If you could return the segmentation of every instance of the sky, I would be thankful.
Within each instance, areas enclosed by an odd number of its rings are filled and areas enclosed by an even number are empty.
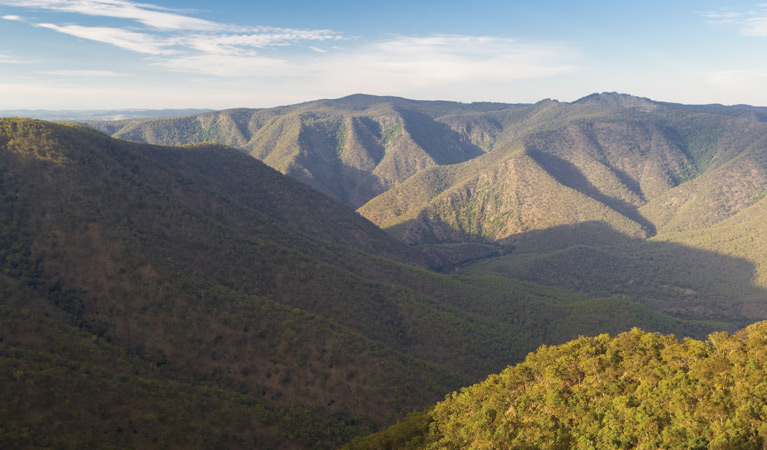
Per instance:
[[[767,107],[767,1],[711,0],[580,1],[450,0],[389,0],[383,3],[353,0],[205,0],[132,1],[128,0],[0,0],[0,109],[128,109],[270,107],[358,93],[399,96],[419,100],[485,101],[528,104],[548,98],[569,102],[595,92],[619,92],[663,101],[693,104],[748,104]]]

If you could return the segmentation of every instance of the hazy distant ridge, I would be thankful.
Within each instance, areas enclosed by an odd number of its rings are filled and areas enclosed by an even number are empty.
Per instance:
[[[99,120],[107,121],[131,119],[154,118],[158,117],[179,116],[204,113],[212,110],[209,109],[129,109],[107,110],[44,110],[38,109],[34,110],[22,109],[20,110],[0,110],[0,117],[14,117],[29,118],[53,121],[76,121]]]

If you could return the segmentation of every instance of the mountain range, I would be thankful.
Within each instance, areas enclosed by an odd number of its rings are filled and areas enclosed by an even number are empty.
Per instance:
[[[332,448],[393,423],[413,410],[427,410],[448,393],[521,361],[538,347],[603,333],[617,334],[634,328],[700,339],[717,330],[732,331],[766,317],[767,259],[763,217],[767,194],[767,108],[675,105],[619,94],[595,94],[569,104],[546,99],[533,105],[433,102],[361,95],[269,109],[216,111],[181,117],[82,122],[84,126],[16,118],[0,119],[0,352],[1,447],[113,447]]]
[[[677,316],[698,319],[723,318],[739,327],[767,316],[764,291],[767,285],[767,244],[761,219],[767,193],[767,108],[747,106],[685,105],[658,102],[623,94],[593,94],[571,103],[547,100],[527,105],[414,101],[400,98],[359,95],[271,109],[221,111],[185,117],[87,124],[117,137],[156,144],[173,145],[210,141],[238,148],[285,174],[339,200],[408,245],[417,246],[432,256],[431,267],[475,275],[494,274],[576,290],[591,296],[623,296]]]

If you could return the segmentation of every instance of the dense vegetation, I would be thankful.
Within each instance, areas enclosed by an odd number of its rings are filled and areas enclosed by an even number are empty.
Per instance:
[[[423,267],[433,258],[403,245],[343,205],[289,179],[239,151],[215,145],[164,147],[116,140],[86,128],[19,119],[0,119],[0,363],[3,446],[90,446],[126,448],[148,445],[222,447],[329,448],[391,423],[408,412],[429,405],[448,392],[481,379],[517,360],[541,344],[563,342],[580,334],[623,331],[635,326],[683,335],[703,335],[728,324],[675,319],[626,299],[589,297],[500,277],[463,277],[433,273]]]
[[[389,97],[353,96],[265,110],[233,110],[179,118],[125,122],[120,126],[92,123],[120,137],[156,143],[185,143],[213,140],[237,147],[285,173],[337,198],[406,243],[419,246],[425,255],[422,262],[445,272],[457,268],[469,275],[499,275],[578,291],[589,296],[621,296],[675,316],[696,319],[722,318],[737,327],[766,318],[767,263],[765,222],[759,220],[767,191],[767,115],[764,108],[677,105],[617,94],[593,94],[570,104],[547,100],[528,105],[421,102]]]
[[[606,335],[589,338],[583,337],[559,346],[543,346],[520,363],[478,384],[454,393],[430,410],[410,415],[394,427],[348,445],[347,449],[578,449],[611,448],[759,449],[767,442],[767,322],[759,322],[733,335],[723,332],[714,333],[705,341],[648,333],[635,329],[612,338]]]

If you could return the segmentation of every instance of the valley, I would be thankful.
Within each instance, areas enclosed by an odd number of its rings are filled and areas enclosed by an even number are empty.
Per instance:
[[[15,118],[0,118],[0,356],[2,447],[98,446],[105,447],[336,448],[409,417],[400,428],[451,418],[432,406],[450,393],[531,358],[535,350],[605,333],[615,336],[637,327],[648,332],[646,340],[671,343],[652,333],[699,339],[720,331],[731,333],[767,318],[767,199],[767,108],[672,104],[607,92],[568,103],[546,100],[534,104],[460,103],[359,95],[268,109],[237,109],[174,117],[57,123]],[[446,430],[418,441],[453,439]],[[600,336],[595,346],[614,345]]]
[[[725,315],[738,328],[766,316],[763,302],[767,280],[765,247],[758,223],[767,186],[767,109],[747,106],[685,105],[659,102],[623,94],[593,94],[569,104],[548,100],[532,104],[421,102],[398,98],[359,95],[265,110],[234,110],[177,118],[87,124],[117,137],[159,144],[182,144],[211,141],[236,147],[293,178],[338,199],[404,243],[419,248],[432,257],[430,267],[474,275],[493,274],[576,290],[591,296],[622,296],[680,317],[706,319]],[[588,253],[588,271],[581,263]]]

